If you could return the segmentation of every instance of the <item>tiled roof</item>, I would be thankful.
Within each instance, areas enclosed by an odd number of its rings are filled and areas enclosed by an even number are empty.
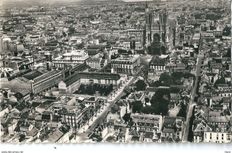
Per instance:
[[[32,80],[38,77],[39,75],[40,77],[43,73],[40,72],[35,70],[35,71],[30,72],[22,76],[29,80]]]
[[[163,126],[166,127],[170,127],[174,126],[176,119],[177,118],[171,117],[165,117],[164,120]]]
[[[80,77],[78,73],[75,73],[75,74],[71,76],[64,80],[64,82],[66,85],[67,86],[71,85],[72,84],[80,79]]]
[[[218,116],[214,117],[209,117],[208,120],[209,122],[220,123],[227,123],[231,120],[226,116]]]
[[[89,58],[88,57],[87,62],[100,62],[101,60],[101,58]]]
[[[162,132],[165,133],[175,133],[174,129],[170,128],[164,128]]]
[[[42,75],[41,75],[34,79],[35,82],[38,82],[46,78],[55,74],[62,73],[60,71],[54,70],[52,71],[50,71]]]
[[[149,138],[152,139],[154,134],[152,133],[154,132],[146,132],[144,135],[145,138]]]
[[[118,80],[120,79],[120,75],[119,74],[109,73],[92,72],[80,72],[79,74],[80,78],[96,79],[100,79],[113,80]]]

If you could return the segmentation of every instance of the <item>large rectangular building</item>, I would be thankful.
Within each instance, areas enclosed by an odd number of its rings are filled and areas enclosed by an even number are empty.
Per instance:
[[[71,93],[75,92],[79,88],[81,84],[94,84],[109,85],[118,86],[121,82],[122,81],[120,75],[118,74],[109,73],[95,72],[78,72],[80,73],[75,73],[75,74],[69,77],[63,81],[60,81],[59,85],[58,86],[59,90],[62,91],[66,92]]]
[[[23,76],[25,78],[29,80],[28,82],[30,83],[32,91],[33,94],[37,94],[44,91],[49,89],[57,85],[62,79],[63,78],[62,71],[52,70],[54,71],[49,71],[43,74],[42,72],[37,71],[33,71]]]
[[[52,61],[54,66],[60,68],[65,68],[67,66],[75,66],[79,64],[83,64],[89,57],[87,53],[83,50],[76,50],[78,51],[73,51],[66,53],[63,54],[63,55],[56,58]]]
[[[140,59],[139,55],[123,55],[115,59],[111,60],[111,63],[112,71],[120,74],[124,74],[133,75],[137,73],[140,66]]]

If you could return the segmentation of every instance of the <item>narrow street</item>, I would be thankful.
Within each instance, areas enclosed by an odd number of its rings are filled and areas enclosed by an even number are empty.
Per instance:
[[[193,114],[193,109],[196,104],[195,99],[197,90],[197,86],[199,81],[199,77],[201,76],[201,69],[202,63],[204,56],[200,54],[199,54],[197,58],[197,61],[195,73],[195,80],[194,85],[191,92],[191,98],[189,103],[188,108],[186,119],[183,135],[183,139],[182,140],[183,142],[187,142],[188,141],[189,131],[190,126],[189,123],[191,118]]]

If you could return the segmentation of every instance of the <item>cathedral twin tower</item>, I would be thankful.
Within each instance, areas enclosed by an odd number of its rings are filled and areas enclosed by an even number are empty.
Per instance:
[[[147,50],[149,54],[156,55],[165,54],[166,49],[167,31],[167,23],[168,15],[166,10],[163,10],[158,13],[155,14],[155,12],[150,10],[148,7],[147,3],[146,5],[145,12],[146,25],[145,23],[145,37],[144,39],[145,43],[144,43]]]

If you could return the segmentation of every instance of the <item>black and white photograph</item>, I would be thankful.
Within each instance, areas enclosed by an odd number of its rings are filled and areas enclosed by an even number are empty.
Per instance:
[[[0,0],[0,130],[0,143],[5,144],[47,144],[112,143],[128,144],[135,143],[154,143],[158,144],[169,143],[209,143],[232,144],[232,72],[231,27],[231,0],[45,0]]]

